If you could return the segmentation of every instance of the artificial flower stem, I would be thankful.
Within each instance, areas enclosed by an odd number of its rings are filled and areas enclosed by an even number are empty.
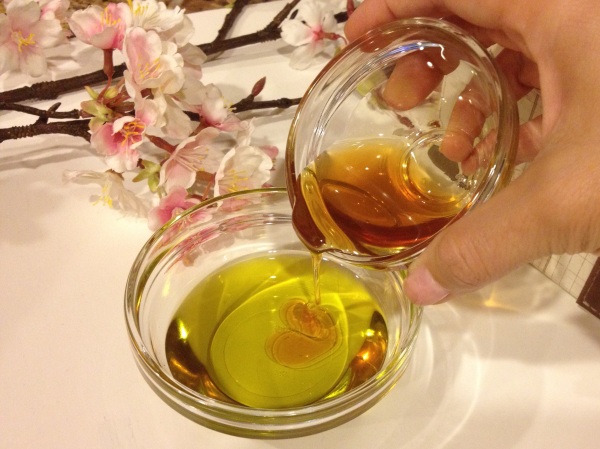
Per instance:
[[[155,145],[171,154],[175,151],[176,147],[160,137],[148,134],[146,134],[146,137]]]
[[[114,68],[113,55],[113,51],[112,47],[111,49],[104,49],[103,52],[104,58],[103,71],[106,76],[108,81],[107,84],[107,88],[111,84],[115,70]]]

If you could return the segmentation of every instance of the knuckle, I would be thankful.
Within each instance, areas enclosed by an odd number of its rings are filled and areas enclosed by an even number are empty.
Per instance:
[[[453,238],[449,234],[447,238],[443,238],[435,248],[436,252],[435,257],[437,261],[439,272],[443,273],[446,278],[453,283],[456,289],[467,291],[473,290],[494,279],[491,265],[495,260],[492,253],[490,255],[486,244],[475,238]]]

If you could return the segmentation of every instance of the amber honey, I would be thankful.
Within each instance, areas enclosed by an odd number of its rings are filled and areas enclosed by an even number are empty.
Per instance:
[[[397,252],[427,239],[439,231],[469,205],[469,193],[460,182],[461,177],[458,165],[444,158],[437,145],[424,145],[414,148],[404,138],[374,138],[370,139],[340,142],[321,154],[301,172],[297,180],[293,219],[294,226],[301,239],[312,251],[319,252],[329,248],[335,248],[346,252],[370,255],[383,255]]]

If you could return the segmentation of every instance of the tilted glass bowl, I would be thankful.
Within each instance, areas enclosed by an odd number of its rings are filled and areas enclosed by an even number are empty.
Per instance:
[[[316,224],[299,230],[300,238],[315,250],[335,255],[350,262],[377,267],[402,267],[415,258],[441,229],[467,213],[471,208],[486,200],[509,180],[517,146],[518,120],[516,105],[506,82],[490,54],[473,38],[453,24],[440,20],[417,18],[398,21],[373,30],[347,47],[325,67],[310,87],[300,103],[289,134],[286,157],[287,184],[295,214],[312,215]],[[387,145],[395,149],[389,154],[381,152],[381,163],[372,159],[364,166],[356,159],[366,155],[355,151],[338,170],[337,178],[327,179],[328,173],[320,175],[318,161],[328,157],[325,164],[330,171],[343,146],[355,146],[370,141],[371,151],[383,151]],[[373,173],[402,185],[411,207],[405,211],[399,207],[400,193],[387,185],[379,191],[379,181]],[[317,188],[303,181],[306,174],[315,179],[323,178]],[[422,229],[411,225],[418,213],[425,216]],[[375,237],[390,238],[386,245],[380,245]],[[314,198],[304,198],[310,188]]]

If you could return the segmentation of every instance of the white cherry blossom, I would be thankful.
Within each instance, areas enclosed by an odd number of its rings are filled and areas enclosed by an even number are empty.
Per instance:
[[[215,196],[223,195],[232,192],[262,187],[271,177],[270,171],[273,165],[271,158],[261,149],[257,147],[249,145],[241,145],[233,148],[226,153],[216,173],[214,192]]]
[[[148,204],[126,188],[122,177],[118,174],[112,171],[98,172],[87,170],[80,171],[68,170],[63,173],[63,182],[74,182],[80,184],[98,184],[101,188],[101,193],[93,204],[102,204],[122,211],[126,213],[131,213],[137,216],[145,216],[149,210]]]
[[[281,25],[281,36],[284,41],[290,45],[297,47],[292,54],[290,62],[291,67],[300,70],[304,69],[310,66],[314,57],[325,50],[327,41],[335,44],[338,40],[343,39],[337,32],[338,26],[333,11],[322,2],[317,2],[313,0],[306,0],[300,3],[293,18],[284,20]]]
[[[213,140],[221,133],[215,128],[205,128],[196,135],[185,140],[180,143],[162,166],[160,173],[160,185],[168,192],[179,186],[187,189],[193,185],[196,179],[197,172],[201,171],[212,174],[216,172],[220,164],[223,157],[223,153],[212,146]]]

